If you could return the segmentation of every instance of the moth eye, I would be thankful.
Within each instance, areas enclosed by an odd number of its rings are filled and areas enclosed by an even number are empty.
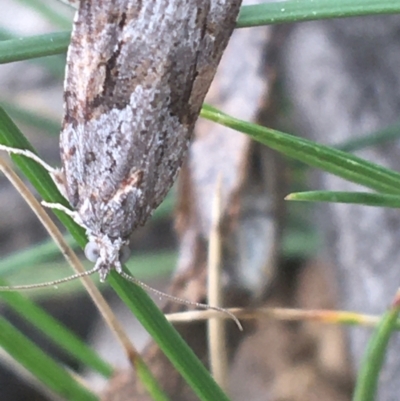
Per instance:
[[[121,248],[120,252],[120,256],[119,259],[121,263],[125,263],[129,258],[131,253],[130,248],[126,245],[125,245]]]
[[[88,242],[85,247],[84,252],[87,259],[92,262],[96,262],[100,255],[98,246],[94,243],[92,242]]]

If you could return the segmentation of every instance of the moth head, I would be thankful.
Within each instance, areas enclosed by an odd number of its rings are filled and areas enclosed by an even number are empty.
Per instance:
[[[95,263],[95,269],[100,273],[100,281],[103,282],[113,267],[119,272],[122,270],[121,264],[126,262],[129,258],[130,254],[130,250],[126,241],[119,239],[113,241],[107,236],[100,237],[102,238],[89,237],[89,241],[85,247],[84,251],[86,258],[90,261]]]

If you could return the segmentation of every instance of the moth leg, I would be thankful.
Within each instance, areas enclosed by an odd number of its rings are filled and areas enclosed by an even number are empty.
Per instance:
[[[40,203],[45,207],[52,209],[59,210],[63,212],[74,220],[78,225],[83,226],[84,226],[82,221],[79,215],[76,211],[71,210],[63,205],[62,205],[58,203],[54,203],[43,201]]]
[[[12,154],[20,155],[24,156],[33,160],[39,164],[44,168],[51,174],[55,174],[59,171],[58,170],[49,165],[34,153],[32,151],[10,147],[0,144],[0,150],[6,151],[7,153]]]
[[[52,178],[55,184],[63,196],[66,197],[66,191],[64,183],[64,175],[62,171],[49,165],[34,153],[29,150],[20,149],[6,146],[0,144],[0,149],[7,152],[11,154],[15,154],[24,156],[33,160],[39,164],[48,171]],[[42,205],[50,208],[60,210],[69,216],[78,224],[82,226],[82,222],[77,212],[71,210],[60,204],[54,203],[49,203],[42,200]]]
[[[62,170],[53,167],[48,164],[44,161],[38,156],[30,150],[27,150],[10,147],[0,144],[0,150],[6,151],[7,153],[12,154],[21,155],[31,159],[36,162],[40,165],[50,174],[53,181],[63,196],[67,198],[67,195],[64,182],[64,175]]]

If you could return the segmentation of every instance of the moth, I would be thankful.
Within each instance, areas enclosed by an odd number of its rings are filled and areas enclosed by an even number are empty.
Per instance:
[[[62,168],[53,169],[31,152],[0,146],[4,150],[33,158],[48,169],[61,192],[69,201],[73,211],[58,204],[45,204],[50,207],[64,211],[86,230],[88,238],[85,254],[95,265],[94,270],[99,272],[101,281],[105,280],[112,268],[122,273],[121,261],[125,256],[130,235],[136,227],[144,224],[154,210],[162,201],[175,180],[183,161],[205,96],[208,90],[223,52],[234,28],[242,0],[80,0],[76,14],[68,53],[64,91],[64,113],[60,141]]]

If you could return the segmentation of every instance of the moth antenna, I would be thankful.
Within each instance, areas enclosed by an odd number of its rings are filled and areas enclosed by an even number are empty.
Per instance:
[[[8,286],[0,286],[0,291],[10,291],[29,290],[48,287],[50,286],[54,286],[77,279],[82,277],[91,275],[97,272],[100,269],[97,267],[93,268],[93,269],[80,273],[75,274],[68,277],[48,282],[44,283],[32,284],[28,285]]]
[[[243,327],[237,317],[226,309],[220,307],[196,302],[192,302],[185,299],[173,296],[158,290],[148,285],[136,278],[125,273],[122,271],[118,273],[126,280],[138,285],[142,288],[164,298],[180,304],[192,306],[206,310],[213,310],[227,314],[236,324],[240,331],[243,331]],[[5,292],[37,289],[42,288],[59,285],[85,276],[89,276],[99,271],[99,266],[85,272],[75,274],[68,277],[44,283],[26,285],[10,286],[0,286],[0,291]]]
[[[203,303],[194,302],[181,298],[173,296],[158,290],[148,285],[136,278],[127,274],[123,271],[117,272],[126,280],[138,285],[142,288],[146,290],[164,298],[183,305],[195,306],[195,307],[206,310],[213,310],[227,314],[236,324],[240,331],[243,331],[243,327],[237,317],[226,309],[221,307],[208,305]]]

